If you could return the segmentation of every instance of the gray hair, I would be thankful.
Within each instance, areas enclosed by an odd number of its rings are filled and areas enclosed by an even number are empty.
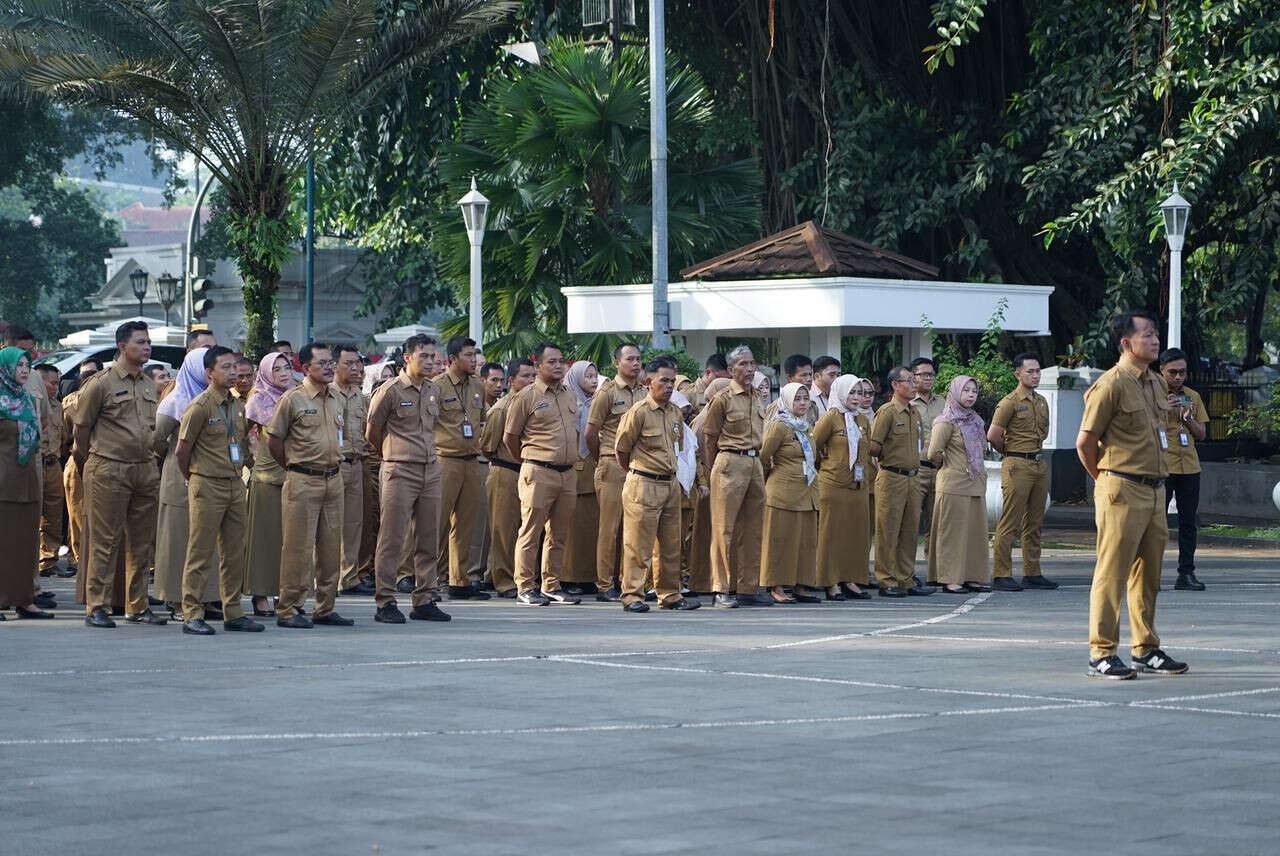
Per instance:
[[[726,360],[729,366],[733,365],[745,355],[753,355],[751,349],[744,344],[732,349],[726,356]]]

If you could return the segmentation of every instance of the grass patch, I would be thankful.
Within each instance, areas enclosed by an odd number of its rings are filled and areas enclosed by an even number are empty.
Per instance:
[[[1214,524],[1201,528],[1206,534],[1233,537],[1280,541],[1280,527],[1264,528],[1254,528],[1221,524]]]

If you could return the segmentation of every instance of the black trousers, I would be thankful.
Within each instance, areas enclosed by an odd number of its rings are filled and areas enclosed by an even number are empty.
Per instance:
[[[1194,573],[1195,569],[1194,560],[1198,534],[1197,516],[1201,477],[1199,473],[1192,474],[1170,474],[1166,481],[1166,489],[1167,499],[1172,500],[1176,498],[1177,508],[1179,558],[1177,571],[1179,575]]]

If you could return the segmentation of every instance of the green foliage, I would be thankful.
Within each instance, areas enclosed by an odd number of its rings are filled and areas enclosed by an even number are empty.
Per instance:
[[[979,396],[975,408],[989,424],[998,401],[1016,388],[1017,382],[1012,371],[1010,358],[1002,353],[1000,345],[1003,332],[1003,325],[1008,302],[1006,298],[1001,298],[980,337],[977,349],[968,360],[964,360],[954,342],[947,341],[937,334],[927,315],[922,315],[922,324],[931,342],[937,370],[933,391],[935,395],[945,396],[953,379],[961,375],[972,376],[979,384]]]
[[[1268,441],[1280,435],[1280,383],[1273,383],[1270,388],[1268,397],[1262,401],[1248,404],[1233,410],[1228,417],[1228,435],[1240,438],[1260,438]]]
[[[702,366],[698,358],[690,354],[681,347],[663,349],[659,348],[647,348],[643,354],[646,365],[651,360],[661,356],[671,357],[677,363],[677,373],[694,380],[701,376]]]

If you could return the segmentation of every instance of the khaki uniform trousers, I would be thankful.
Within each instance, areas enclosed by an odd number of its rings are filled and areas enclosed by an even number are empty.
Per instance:
[[[63,468],[63,485],[68,514],[67,545],[69,549],[68,561],[74,566],[78,566],[86,561],[84,554],[83,483],[80,472],[74,460],[69,458]]]
[[[41,569],[49,568],[57,563],[59,549],[63,545],[65,536],[64,517],[65,496],[62,469],[56,458],[44,464],[40,526],[40,555],[39,564]]]
[[[245,551],[237,548],[245,543],[247,528],[247,496],[244,484],[239,478],[207,478],[193,472],[188,482],[188,503],[189,539],[182,579],[182,604],[185,621],[202,620],[206,614],[203,602],[213,560],[218,560],[218,589],[226,622],[243,616],[241,598],[247,575],[247,557]]]
[[[1014,538],[1020,536],[1024,577],[1041,575],[1041,532],[1049,486],[1047,461],[1036,461],[1015,457],[1004,457],[1001,466],[1001,488],[1003,500],[1001,517],[995,532],[993,548],[993,573],[996,578],[1012,576],[1012,548]]]
[[[339,575],[343,504],[343,484],[339,475],[327,478],[288,470],[282,489],[282,542],[280,568],[280,588],[277,615],[282,618],[290,618],[303,606],[314,576],[316,602],[315,617],[322,617],[333,611]]]
[[[466,567],[466,575],[473,586],[482,583],[486,575],[490,545],[490,535],[487,493],[484,487],[487,481],[489,466],[487,461],[477,459],[473,464],[473,471],[470,477],[481,487],[482,497],[478,512],[478,520],[473,532],[470,552]]]
[[[411,597],[412,606],[417,607],[432,602],[438,589],[439,512],[441,491],[441,467],[438,460],[431,463],[386,462],[382,464],[380,493],[380,526],[375,562],[376,591],[375,600],[378,607],[396,603],[397,572],[408,554],[412,562],[415,584]]]
[[[374,559],[380,522],[380,477],[381,461],[366,460],[362,465],[363,475],[363,510],[360,548],[358,562],[359,575],[372,577],[374,570]]]
[[[118,550],[123,538],[126,561],[125,607],[128,614],[139,614],[148,608],[149,572],[153,554],[160,477],[158,467],[151,461],[133,463],[116,461],[91,453],[85,465],[85,502],[91,536],[91,552],[86,579],[86,615],[98,608],[110,609],[112,587]]]
[[[577,499],[576,488],[577,471],[571,467],[563,472],[526,462],[522,464],[518,479],[518,491],[521,513],[521,522],[515,550],[515,584],[520,593],[531,591],[536,586],[541,551],[541,590],[551,592],[560,589],[559,575],[563,566],[564,548],[572,522]]]
[[[598,460],[594,475],[595,492],[599,511],[596,553],[596,583],[598,590],[602,592],[612,587],[614,579],[619,576],[620,540],[623,515],[622,494],[624,483],[627,475],[618,464],[616,457],[605,457]]]
[[[935,488],[938,469],[921,465],[916,477],[920,490],[920,510],[918,534],[924,535],[924,549],[926,558],[929,554],[931,540],[929,536],[933,521],[933,511],[936,499],[936,493]],[[930,567],[927,577],[927,581],[932,583],[937,581]]]
[[[622,603],[643,601],[651,578],[657,579],[654,587],[661,603],[672,603],[681,600],[681,488],[674,479],[665,482],[627,473],[622,493],[623,511]]]
[[[878,586],[908,588],[913,585],[914,563],[921,503],[921,487],[917,479],[881,468],[876,478],[875,495],[875,564]]]
[[[1154,623],[1157,594],[1159,590],[1162,557],[1168,538],[1165,487],[1150,487],[1104,473],[1096,484],[1094,498],[1097,535],[1097,558],[1090,591],[1089,629],[1090,633],[1090,660],[1115,655],[1118,645],[1121,600],[1127,587],[1131,653],[1141,657],[1160,646]]]
[[[356,586],[359,581],[358,573],[364,505],[364,462],[358,458],[350,462],[342,461],[339,466],[343,495],[343,520],[339,588],[344,589]]]
[[[468,573],[472,541],[475,529],[481,521],[485,502],[483,481],[477,477],[475,458],[454,458],[439,455],[440,471],[439,534],[438,556],[448,555],[448,584],[457,588],[471,585]]]
[[[486,491],[488,502],[491,539],[488,561],[488,569],[491,583],[496,591],[501,592],[515,589],[515,550],[521,522],[521,512],[518,488],[519,482],[519,472],[492,464],[486,483]]]
[[[692,592],[704,593],[712,591],[711,554],[711,527],[710,498],[702,496],[699,487],[694,485],[692,524],[692,533],[689,541],[688,564],[688,586]]]
[[[759,458],[722,451],[717,454],[710,476],[711,560],[712,590],[717,593],[755,594],[760,585],[761,537],[765,499],[763,470]]]

